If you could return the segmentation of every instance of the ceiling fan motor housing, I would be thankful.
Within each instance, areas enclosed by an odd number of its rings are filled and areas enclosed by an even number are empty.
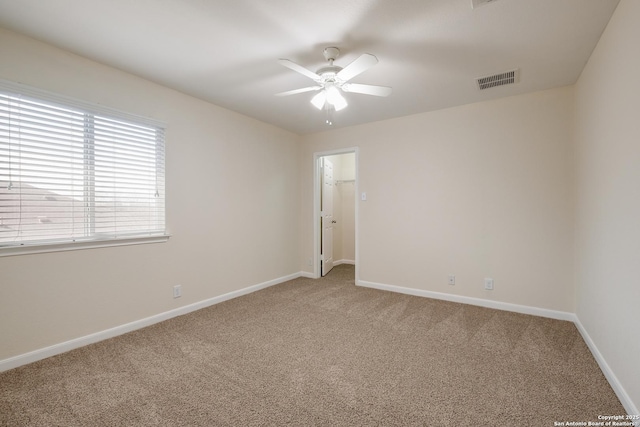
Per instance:
[[[336,79],[336,74],[343,69],[341,68],[343,67],[335,66],[326,66],[317,70],[317,74],[322,77],[323,82],[324,81],[335,81]]]

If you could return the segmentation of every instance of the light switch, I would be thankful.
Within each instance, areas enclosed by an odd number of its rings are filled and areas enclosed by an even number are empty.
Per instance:
[[[361,200],[364,201],[368,200],[367,199],[367,197],[366,192],[362,192],[361,196]]]

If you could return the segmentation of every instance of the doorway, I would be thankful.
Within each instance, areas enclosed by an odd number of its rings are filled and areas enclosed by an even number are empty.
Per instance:
[[[357,169],[357,147],[330,152],[316,153],[314,157],[315,171],[314,196],[314,229],[315,277],[322,277],[329,273],[333,267],[342,264],[351,264],[356,266],[356,279],[357,277]]]

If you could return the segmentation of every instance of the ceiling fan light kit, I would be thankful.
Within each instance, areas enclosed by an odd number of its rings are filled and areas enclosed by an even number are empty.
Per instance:
[[[327,92],[323,91],[314,96],[310,101],[317,109],[321,110],[325,104],[326,98],[326,93]]]
[[[279,96],[284,96],[320,90],[311,100],[311,104],[319,110],[325,110],[327,114],[326,124],[333,124],[333,112],[342,110],[348,106],[348,102],[341,92],[349,92],[384,97],[388,96],[393,90],[389,87],[350,83],[348,81],[375,65],[378,61],[374,55],[368,54],[363,54],[344,68],[334,65],[334,61],[339,56],[340,50],[335,47],[326,47],[323,52],[325,58],[330,64],[319,69],[315,73],[287,59],[279,59],[280,64],[313,80],[317,85],[275,94]]]
[[[324,91],[326,94],[326,102],[334,107],[337,112],[343,109],[348,105],[346,99],[341,95],[339,89],[334,85],[327,85]]]

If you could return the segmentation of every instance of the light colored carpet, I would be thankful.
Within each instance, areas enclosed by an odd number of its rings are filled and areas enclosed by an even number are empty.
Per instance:
[[[329,426],[552,426],[554,421],[596,421],[599,414],[624,414],[623,409],[586,346],[572,323],[357,287],[352,266],[341,265],[320,281],[300,278],[134,332],[0,374],[0,426],[256,426],[260,425]]]

